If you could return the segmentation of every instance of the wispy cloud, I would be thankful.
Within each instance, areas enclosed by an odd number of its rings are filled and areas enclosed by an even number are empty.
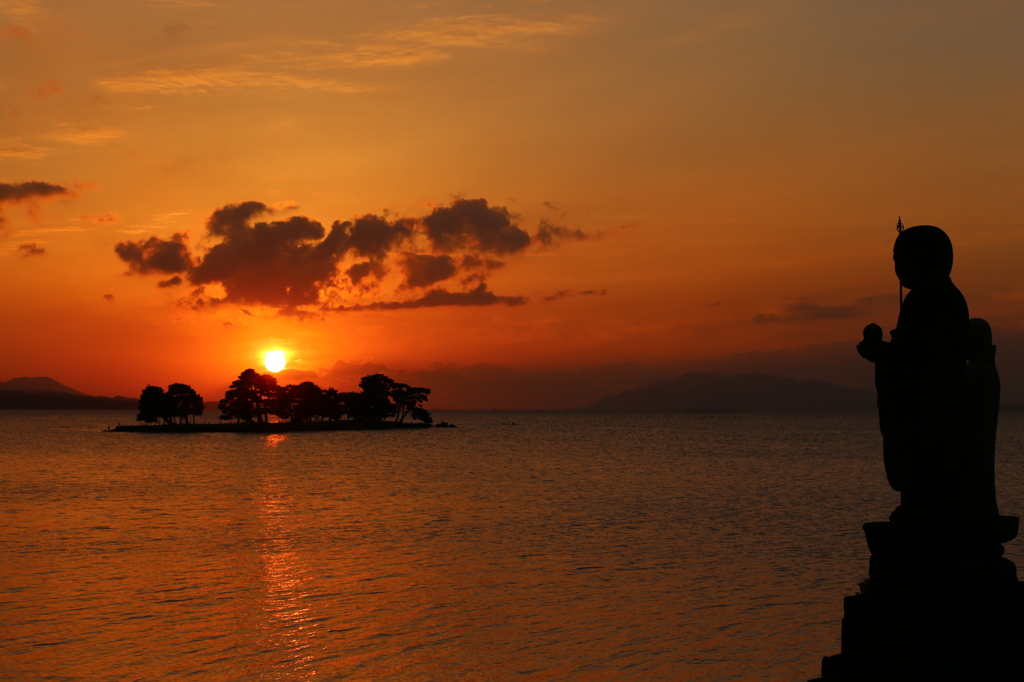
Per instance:
[[[999,292],[992,294],[993,300],[1000,301],[1019,302],[1024,301],[1024,292],[1018,291],[1012,292]]]
[[[60,227],[38,228],[21,229],[13,232],[11,236],[17,238],[23,238],[36,237],[40,235],[59,233],[68,233],[85,232],[90,229],[79,226],[62,226]]]
[[[149,0],[148,5],[155,7],[208,7],[217,6],[217,3],[207,0]]]
[[[607,289],[602,289],[598,290],[561,290],[549,295],[543,296],[543,300],[547,302],[555,301],[564,298],[574,296],[603,296],[607,294]]]
[[[405,66],[448,60],[460,49],[498,48],[503,49],[525,49],[537,45],[540,39],[580,33],[594,20],[580,15],[558,20],[533,20],[494,14],[429,18],[413,26],[357,35],[347,42],[309,41],[298,48],[250,56],[234,64],[193,69],[154,69],[135,74],[110,77],[100,80],[99,86],[111,92],[129,93],[178,94],[200,93],[226,89],[287,89],[348,94],[368,91],[376,88],[341,81],[334,78],[306,75],[302,71],[370,67]],[[185,3],[189,0],[164,0],[165,4]]]
[[[10,16],[21,17],[30,16],[39,13],[39,3],[35,0],[0,0],[0,14],[5,14]]]
[[[46,251],[45,247],[40,247],[37,243],[34,242],[30,243],[24,243],[18,246],[17,249],[21,256],[26,258],[28,257],[45,255]]]
[[[539,36],[564,35],[577,33],[594,21],[590,18],[578,16],[563,21],[540,21],[516,18],[503,15],[468,15],[454,18],[435,18],[424,21],[414,28],[392,32],[389,36],[396,40],[448,47],[454,46],[469,47],[506,46],[512,44],[521,44],[523,40]]]
[[[859,298],[850,304],[842,305],[831,305],[815,303],[802,297],[796,301],[786,304],[783,310],[777,313],[760,313],[753,316],[752,321],[758,324],[777,323],[783,323],[854,318],[864,314],[879,304],[889,302],[896,298],[894,294],[883,294],[875,296]]]
[[[490,14],[434,18],[423,21],[413,27],[361,35],[349,44],[328,42],[308,43],[312,48],[320,50],[318,54],[305,55],[295,54],[291,58],[311,68],[402,66],[441,61],[451,58],[458,48],[496,48],[513,49],[533,46],[539,38],[570,35],[581,32],[594,21],[590,18],[578,16],[556,21],[540,21]]]
[[[49,153],[49,148],[35,146],[23,142],[19,139],[7,139],[0,142],[0,157],[10,158],[33,159],[39,159],[44,157]]]
[[[468,306],[487,306],[501,304],[509,306],[516,306],[526,304],[527,298],[520,296],[499,296],[490,291],[485,284],[481,283],[475,289],[461,292],[452,292],[442,288],[431,289],[422,296],[411,300],[395,301],[380,301],[367,304],[343,305],[324,309],[339,312],[410,309],[431,307]]]
[[[126,134],[123,130],[110,126],[90,124],[62,124],[47,136],[50,139],[83,146],[96,146],[104,144],[114,139],[122,137]]]
[[[79,216],[79,219],[86,223],[99,225],[115,223],[121,221],[121,215],[115,212],[108,212],[104,214],[94,215],[87,215]]]
[[[215,67],[195,70],[180,70],[158,69],[135,75],[111,78],[99,81],[100,86],[112,92],[127,93],[179,94],[202,93],[213,90],[235,88],[260,89],[290,89],[342,93],[352,93],[366,91],[367,87],[345,83],[329,78],[306,77],[287,73],[274,73],[235,67]]]

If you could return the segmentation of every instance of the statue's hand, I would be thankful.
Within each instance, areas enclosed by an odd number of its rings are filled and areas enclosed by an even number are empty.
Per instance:
[[[886,349],[887,343],[880,340],[864,340],[857,345],[857,351],[862,357],[872,362],[878,361],[883,355]]]
[[[858,344],[857,349],[859,354],[866,359],[872,362],[876,362],[884,351],[885,342],[882,340],[883,336],[881,327],[873,323],[866,326],[863,331],[863,341]]]

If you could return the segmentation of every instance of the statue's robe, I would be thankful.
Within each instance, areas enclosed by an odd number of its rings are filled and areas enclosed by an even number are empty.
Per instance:
[[[968,345],[968,309],[964,297],[947,276],[917,286],[905,297],[893,338],[886,351],[876,362],[876,380],[886,473],[892,487],[901,492],[901,516],[950,516],[956,514],[959,503],[958,479],[965,442],[965,367]]]

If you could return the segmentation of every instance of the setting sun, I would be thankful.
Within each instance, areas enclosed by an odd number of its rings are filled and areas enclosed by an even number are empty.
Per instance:
[[[280,372],[286,365],[285,352],[278,350],[267,352],[265,356],[265,367],[271,372]]]

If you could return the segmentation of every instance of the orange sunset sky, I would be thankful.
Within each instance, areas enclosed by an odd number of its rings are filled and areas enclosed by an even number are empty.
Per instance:
[[[620,377],[594,390],[622,390],[714,358],[850,343],[868,321],[894,327],[899,302],[890,257],[896,222],[937,224],[950,234],[958,255],[953,275],[972,309],[1008,336],[1024,325],[1024,49],[1024,3],[1015,1],[701,2],[670,0],[371,2],[235,0],[0,0],[0,329],[0,379],[47,375],[90,395],[137,395],[146,383],[188,382],[213,401],[244,367],[261,368],[266,350],[286,351],[285,383],[306,379],[349,390],[362,371],[380,369],[440,383],[431,407],[571,407],[572,400],[487,397],[478,384],[527,375],[562,382],[595,374]],[[848,383],[870,385],[870,365],[865,364]]]

